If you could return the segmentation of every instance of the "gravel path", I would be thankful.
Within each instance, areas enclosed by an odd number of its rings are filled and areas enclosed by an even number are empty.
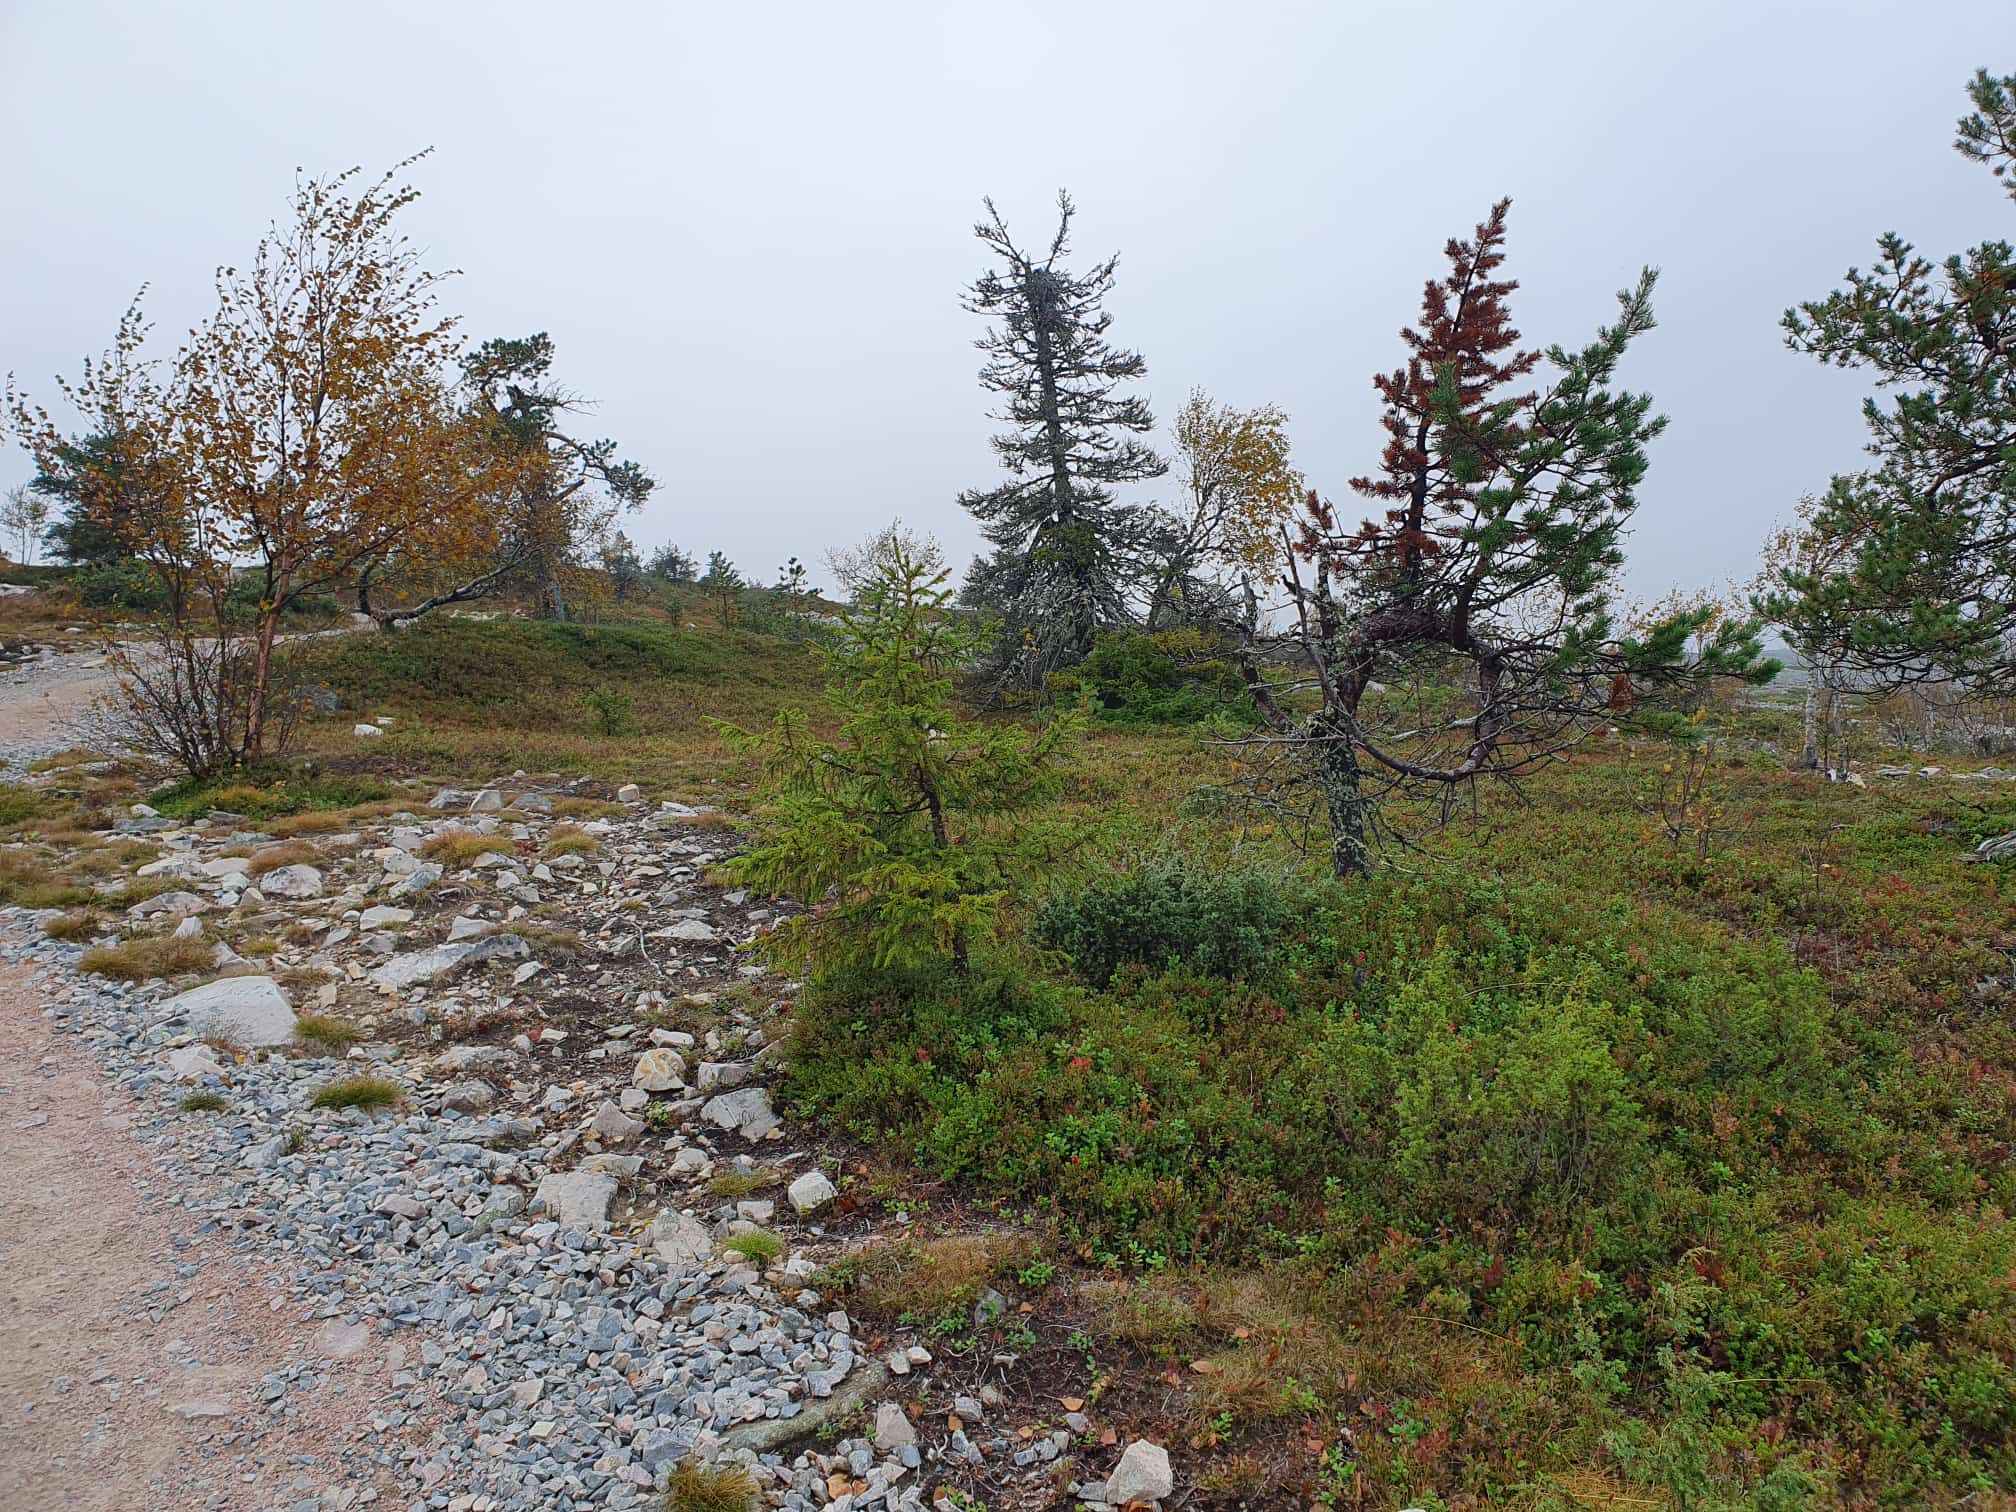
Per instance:
[[[313,1342],[314,1328],[267,1304],[273,1289],[256,1264],[180,1213],[134,1129],[141,1115],[133,1100],[109,1088],[74,1040],[53,1033],[28,970],[0,968],[0,1026],[9,1048],[0,1059],[0,1289],[6,1320],[0,1331],[0,1507],[123,1512],[191,1508],[250,1508],[315,1498],[353,1448],[358,1428],[332,1394],[307,1411],[273,1412],[258,1404],[257,1382],[296,1363]],[[367,1380],[383,1359],[369,1358],[344,1365],[339,1381]]]
[[[33,761],[79,744],[78,723],[101,695],[115,686],[113,674],[102,649],[54,650],[45,647],[27,660],[0,667],[0,764],[0,776],[17,778]]]
[[[75,973],[78,947],[46,939],[39,914],[0,908],[0,995],[13,1049],[0,1084],[0,1241],[8,1310],[0,1356],[0,1507],[210,1508],[318,1512],[382,1505],[429,1512],[651,1508],[681,1457],[742,1463],[785,1511],[920,1512],[926,1457],[979,1458],[963,1432],[927,1449],[890,1392],[885,1366],[856,1345],[850,1320],[812,1289],[813,1260],[788,1253],[765,1270],[720,1247],[720,1238],[770,1219],[771,1202],[698,1202],[624,1233],[607,1220],[617,1186],[637,1180],[637,1157],[597,1152],[645,1127],[614,1104],[546,1095],[536,1116],[459,1111],[484,1068],[527,1066],[531,1047],[450,1046],[454,1086],[389,1043],[356,1044],[344,1056],[213,1052],[162,983],[123,985]],[[441,869],[419,868],[398,845],[354,850],[345,895],[324,898],[321,873],[283,891],[280,871],[260,879],[270,899],[216,853],[237,837],[224,825],[183,833],[140,818],[184,888],[140,906],[202,912],[227,900],[325,918],[327,941],[347,951],[371,892],[419,906]],[[699,897],[697,846],[641,819],[605,830],[605,854],[625,856],[614,875],[588,870],[581,885]],[[783,1137],[761,1086],[685,1098],[690,1133],[676,1137],[704,1174],[724,1141]],[[406,1107],[386,1115],[311,1106],[348,1063],[407,1083]],[[675,912],[656,951],[719,952],[718,900]],[[418,1023],[452,1012],[450,995],[385,988]],[[859,1423],[873,1414],[876,1434],[812,1445],[815,1422]],[[409,846],[435,825],[499,822],[483,814],[389,831]],[[637,1048],[614,1039],[613,1084],[626,1087]],[[529,893],[517,871],[482,870],[505,898]],[[475,941],[378,957],[424,965]],[[474,870],[440,882],[464,898],[484,884]],[[190,1090],[214,1093],[218,1111],[181,1110]]]

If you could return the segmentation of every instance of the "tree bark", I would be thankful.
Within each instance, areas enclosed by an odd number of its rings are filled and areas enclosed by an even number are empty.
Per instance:
[[[1338,878],[1367,876],[1371,865],[1360,768],[1354,746],[1347,732],[1319,718],[1311,725],[1317,744],[1316,771],[1331,823],[1332,874]]]

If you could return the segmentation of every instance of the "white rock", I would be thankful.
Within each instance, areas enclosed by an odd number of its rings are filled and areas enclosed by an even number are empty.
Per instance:
[[[632,783],[620,786],[615,795],[618,802],[627,803],[638,801],[642,797],[641,788],[636,784]]]
[[[684,1087],[685,1062],[676,1050],[661,1047],[648,1050],[639,1056],[633,1074],[633,1085],[647,1092],[667,1092]]]
[[[137,919],[163,915],[183,916],[200,914],[209,911],[212,906],[210,901],[197,894],[184,891],[169,891],[141,901],[128,909],[129,915]]]
[[[178,994],[163,1004],[164,1021],[186,1020],[192,1032],[202,1036],[216,1036],[247,1047],[278,1045],[291,1040],[297,1023],[288,996],[271,976],[228,977]]]
[[[369,738],[382,736],[385,732],[380,726],[366,722],[361,722],[354,725],[353,730],[353,736]]]
[[[915,1445],[917,1441],[916,1430],[901,1406],[894,1402],[883,1402],[877,1407],[874,1424],[874,1442],[878,1451],[892,1453],[901,1448]]]
[[[475,793],[470,799],[468,806],[468,812],[483,813],[501,811],[505,806],[503,796],[499,790],[492,788],[486,788]]]
[[[435,947],[428,950],[396,956],[368,974],[369,980],[381,989],[397,990],[423,982],[429,982],[463,965],[497,959],[522,957],[529,954],[530,946],[522,937],[511,934],[500,934]]]
[[[458,915],[451,923],[447,940],[453,942],[478,937],[491,928],[490,923],[483,919],[466,915]]]
[[[815,1170],[804,1173],[793,1181],[787,1189],[787,1197],[795,1211],[802,1215],[809,1215],[821,1210],[833,1202],[837,1196],[836,1188],[822,1172]]]
[[[199,917],[188,916],[181,919],[172,933],[175,938],[196,938],[202,935],[204,927]]]
[[[360,927],[366,930],[376,930],[389,927],[394,928],[409,924],[415,916],[411,910],[383,905],[375,905],[364,910],[359,918]]]
[[[1174,1489],[1173,1475],[1166,1450],[1146,1440],[1135,1440],[1128,1445],[1106,1484],[1103,1500],[1112,1506],[1123,1506],[1135,1502],[1156,1502],[1170,1496]]]
[[[178,1082],[196,1082],[206,1075],[219,1075],[223,1070],[210,1045],[198,1043],[171,1050],[165,1055],[165,1062],[170,1072]]]
[[[681,919],[662,932],[664,937],[676,941],[701,943],[714,941],[719,938],[719,933],[714,927],[702,920],[694,919]]]
[[[601,1104],[589,1125],[590,1131],[603,1139],[615,1142],[624,1142],[642,1132],[645,1126],[642,1121],[631,1117],[613,1102],[606,1101]]]

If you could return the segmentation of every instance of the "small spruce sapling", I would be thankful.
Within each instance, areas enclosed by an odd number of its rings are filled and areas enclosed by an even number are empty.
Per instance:
[[[1027,816],[1060,786],[1063,757],[1080,730],[1076,715],[1058,715],[1036,730],[964,720],[953,703],[954,676],[988,643],[986,627],[952,612],[945,574],[895,540],[874,567],[823,653],[840,728],[832,743],[814,739],[804,710],[788,709],[760,734],[717,723],[732,745],[762,755],[765,842],[729,864],[735,880],[766,892],[795,896],[812,909],[775,930],[765,944],[773,959],[822,971],[847,968],[910,969],[948,961],[963,972],[973,942],[997,935],[999,904],[1039,860],[1044,846]]]

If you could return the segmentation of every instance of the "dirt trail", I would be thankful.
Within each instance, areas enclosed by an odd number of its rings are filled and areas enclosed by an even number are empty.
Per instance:
[[[76,726],[100,696],[115,687],[114,673],[102,652],[77,651],[46,656],[0,671],[0,756],[17,776],[31,761],[78,743],[81,736]]]
[[[260,1377],[313,1353],[314,1327],[268,1305],[273,1293],[255,1262],[216,1237],[175,1245],[172,1235],[191,1226],[189,1216],[157,1200],[162,1180],[149,1153],[131,1134],[133,1104],[95,1072],[79,1046],[55,1034],[43,1019],[41,996],[22,967],[0,967],[0,1234],[0,1508],[7,1512],[138,1512],[295,1506],[343,1483],[325,1505],[346,1506],[363,1486],[343,1476],[381,1358],[370,1355],[332,1369],[356,1377],[347,1397],[320,1391],[286,1414],[257,1400]]]

